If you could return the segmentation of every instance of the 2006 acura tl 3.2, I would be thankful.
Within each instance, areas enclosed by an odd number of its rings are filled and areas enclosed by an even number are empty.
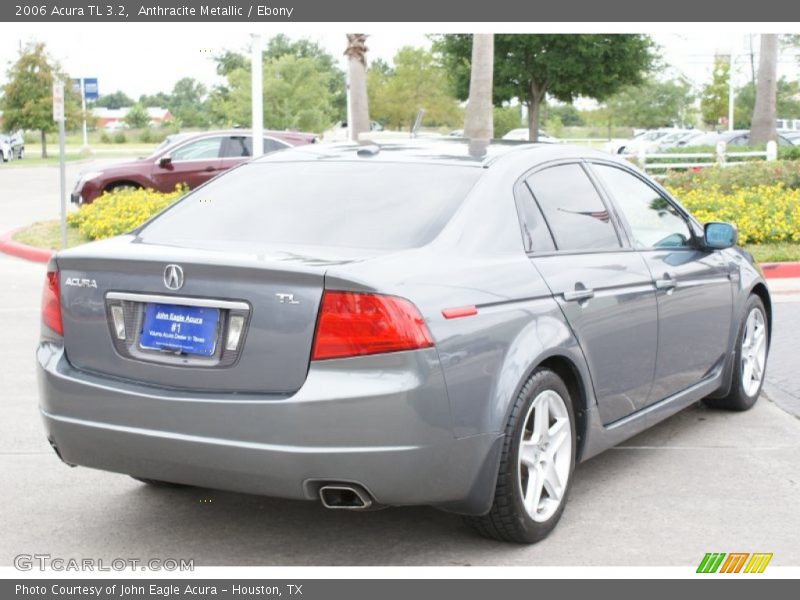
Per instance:
[[[148,483],[177,483],[301,499],[318,499],[329,508],[364,509],[386,505],[431,505],[463,514],[482,534],[518,542],[538,541],[551,531],[564,509],[575,465],[702,399],[713,407],[744,411],[756,402],[764,376],[771,326],[770,296],[757,266],[736,244],[735,227],[720,222],[702,226],[660,187],[617,158],[585,149],[548,145],[509,145],[411,140],[403,144],[306,146],[262,157],[210,181],[131,234],[59,252],[49,264],[43,300],[43,337],[37,353],[42,412],[51,443],[64,462],[129,474]]]

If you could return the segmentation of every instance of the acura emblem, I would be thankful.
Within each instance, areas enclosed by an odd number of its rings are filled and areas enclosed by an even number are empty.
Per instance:
[[[183,286],[184,280],[184,276],[183,269],[179,266],[175,264],[166,265],[163,278],[165,286],[171,290],[178,290]]]

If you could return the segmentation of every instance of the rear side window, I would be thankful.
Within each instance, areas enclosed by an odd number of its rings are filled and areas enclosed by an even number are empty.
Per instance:
[[[225,158],[239,158],[252,156],[252,137],[244,136],[233,136],[226,138],[221,155]],[[263,153],[266,154],[277,150],[286,149],[289,145],[273,138],[265,137],[263,141]]]
[[[581,166],[577,164],[569,164],[549,168],[535,173],[526,180],[552,233],[557,249],[562,251],[600,250],[620,248],[621,244],[607,208],[590,180]]]
[[[173,244],[209,241],[251,242],[330,246],[388,250],[418,247],[432,241],[450,219],[482,173],[482,169],[473,167],[387,163],[309,161],[305,162],[263,162],[247,164],[221,176],[189,195],[149,224],[139,234],[147,242]]]

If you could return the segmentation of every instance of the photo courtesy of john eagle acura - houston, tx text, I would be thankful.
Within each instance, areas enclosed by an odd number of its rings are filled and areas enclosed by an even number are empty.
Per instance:
[[[201,186],[131,233],[61,251],[50,259],[43,292],[41,340],[36,352],[41,412],[51,446],[64,463],[123,473],[152,485],[189,485],[318,502],[331,509],[367,510],[390,506],[429,505],[461,515],[482,535],[524,544],[541,540],[554,528],[566,506],[575,466],[700,400],[715,408],[744,412],[756,403],[764,378],[771,331],[771,299],[759,268],[738,245],[735,227],[721,222],[701,224],[656,183],[617,156],[567,145],[409,139],[402,142],[307,144],[272,153],[237,166]]]

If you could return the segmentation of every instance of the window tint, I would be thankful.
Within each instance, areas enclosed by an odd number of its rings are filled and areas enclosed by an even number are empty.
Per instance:
[[[225,139],[223,146],[222,156],[226,158],[243,157],[248,157],[252,156],[252,138],[244,136],[232,136]],[[278,140],[266,137],[263,142],[263,153],[269,153],[277,150],[286,149],[288,145]]]
[[[166,244],[177,244],[201,241],[249,242],[333,246],[390,250],[417,247],[430,242],[450,219],[484,170],[473,167],[387,163],[310,161],[249,163],[213,180],[158,217],[140,232],[143,241]]]
[[[251,140],[242,136],[233,136],[225,138],[221,156],[224,158],[236,158],[249,157],[252,155],[251,150]]]
[[[549,168],[534,174],[526,180],[550,228],[558,250],[583,250],[620,248],[620,243],[608,211],[590,180],[580,165],[572,164]]]
[[[600,165],[593,165],[594,170],[615,201],[632,231],[634,246],[641,248],[685,247],[691,244],[691,233],[686,222],[673,205],[659,194],[656,190],[634,175],[616,167]]]
[[[545,252],[555,250],[554,242],[546,223],[528,187],[523,185],[519,193],[519,203],[521,214],[524,246],[527,252]]]
[[[219,157],[223,138],[219,137],[206,138],[193,142],[188,143],[172,151],[171,156],[173,162],[192,160],[205,160],[214,159]]]

